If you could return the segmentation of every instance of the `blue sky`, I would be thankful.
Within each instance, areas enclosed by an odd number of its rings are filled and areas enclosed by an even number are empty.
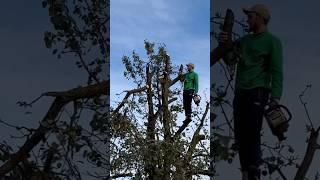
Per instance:
[[[146,39],[152,42],[165,44],[173,62],[174,65],[185,64],[192,61],[195,65],[195,70],[199,75],[200,88],[198,93],[202,94],[205,90],[209,99],[209,82],[210,84],[209,72],[210,28],[209,23],[210,11],[209,0],[193,0],[189,1],[181,0],[158,0],[154,1],[146,0],[112,0],[111,3],[111,82],[111,105],[113,101],[119,99],[115,94],[134,87],[135,86],[123,77],[123,73],[124,67],[121,60],[123,55],[130,55],[134,49],[142,58],[146,58],[144,48],[144,40]]]

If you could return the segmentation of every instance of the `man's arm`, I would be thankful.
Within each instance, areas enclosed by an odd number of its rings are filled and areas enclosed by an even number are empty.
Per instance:
[[[226,53],[233,49],[233,46],[237,45],[238,42],[239,44],[239,39],[233,42],[231,36],[231,35],[226,32],[220,32],[218,40],[219,44],[215,49],[210,52],[210,66],[212,66],[222,58],[226,55]]]
[[[283,62],[282,47],[281,43],[279,39],[275,39],[272,44],[271,57],[270,69],[271,77],[271,97],[274,99],[280,100],[281,96],[282,96],[283,84]]]
[[[217,62],[225,55],[226,51],[222,48],[219,46],[217,47],[213,50],[210,53],[210,66],[212,66]]]
[[[195,73],[195,77],[194,82],[195,80],[194,84],[195,82],[195,93],[198,93],[199,84],[198,83],[198,75],[199,74]]]
[[[182,83],[185,79],[185,74],[182,74],[180,80]]]

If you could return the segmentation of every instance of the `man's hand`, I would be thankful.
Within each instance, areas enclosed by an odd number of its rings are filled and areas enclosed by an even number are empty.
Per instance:
[[[181,74],[179,75],[179,79],[182,83],[184,80],[185,79],[183,74]]]
[[[232,48],[233,44],[232,40],[232,36],[227,32],[223,31],[219,33],[218,37],[218,41],[220,45],[224,46],[224,48],[228,48],[226,49]]]
[[[231,39],[228,34],[227,32],[221,31],[223,32],[219,33],[218,38],[219,45],[221,42],[222,44],[225,43],[229,42],[230,38]]]
[[[275,97],[271,97],[271,100],[277,103],[278,105],[280,101],[280,99]]]
[[[233,44],[232,39],[228,33],[223,31],[218,35],[218,40],[219,46],[214,49],[214,50],[210,52],[210,66],[214,65],[215,63],[219,61],[220,58],[224,57],[228,50],[232,48]]]
[[[280,101],[280,99],[275,97],[271,97],[270,99],[270,103],[269,103],[271,106],[278,105]]]

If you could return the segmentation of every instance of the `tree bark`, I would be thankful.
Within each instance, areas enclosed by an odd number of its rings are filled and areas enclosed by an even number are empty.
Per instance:
[[[170,61],[169,56],[166,55],[165,60],[165,68],[162,85],[162,104],[163,116],[164,136],[165,146],[167,146],[170,148],[165,148],[164,159],[164,174],[163,179],[166,180],[170,180],[170,176],[171,158],[170,160],[171,155],[172,155],[170,151],[171,139],[170,124],[171,118],[171,114],[169,111],[169,101],[168,103],[169,95],[169,87],[170,87],[169,83],[170,65]]]
[[[146,84],[149,88],[147,90],[148,113],[147,128],[147,153],[145,156],[146,165],[145,166],[146,173],[148,174],[150,180],[151,179],[155,179],[156,174],[155,171],[156,166],[156,162],[153,160],[156,155],[156,150],[154,146],[153,145],[155,141],[155,131],[156,117],[154,113],[154,108],[152,90],[152,73],[148,71],[150,71],[149,65],[147,65],[146,70]]]

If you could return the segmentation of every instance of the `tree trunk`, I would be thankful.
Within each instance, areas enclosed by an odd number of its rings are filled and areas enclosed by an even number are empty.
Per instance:
[[[156,150],[153,144],[155,143],[155,128],[156,120],[153,106],[154,106],[153,102],[152,87],[152,73],[148,71],[150,71],[149,65],[147,65],[146,70],[146,84],[148,87],[147,92],[148,112],[147,132],[147,153],[145,159],[146,157],[146,165],[145,170],[149,177],[149,179],[155,179],[156,174],[155,173],[156,162],[154,160]]]
[[[164,149],[164,174],[163,179],[166,180],[170,180],[170,176],[171,158],[170,158],[172,155],[170,150],[171,148],[169,147],[171,144],[171,135],[170,128],[171,114],[169,110],[169,105],[168,101],[169,95],[169,84],[170,64],[170,60],[168,55],[166,55],[165,60],[165,70],[162,83],[162,103],[163,117],[164,135],[165,147],[168,147]]]

